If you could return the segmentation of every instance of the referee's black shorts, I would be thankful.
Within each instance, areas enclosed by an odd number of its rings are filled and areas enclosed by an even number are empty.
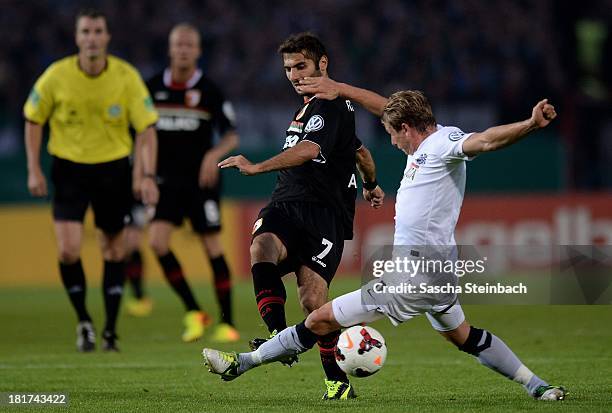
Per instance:
[[[115,234],[122,230],[126,223],[126,217],[130,210],[132,198],[131,189],[131,168],[127,157],[112,161],[96,164],[87,164],[77,163],[56,157],[54,157],[52,165],[51,178],[55,188],[53,196],[53,215],[55,221],[83,221],[87,208],[91,204],[94,214],[96,227],[108,234]]]
[[[261,210],[253,228],[253,238],[262,233],[274,233],[282,242],[287,250],[288,258],[278,265],[282,274],[296,271],[302,265],[308,267],[325,279],[328,285],[333,278],[341,261],[344,245],[344,238],[342,222],[338,217],[334,209],[328,206],[312,202],[289,201],[272,202]]]

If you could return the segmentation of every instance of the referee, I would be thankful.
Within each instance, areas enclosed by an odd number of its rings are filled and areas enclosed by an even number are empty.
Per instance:
[[[100,229],[100,244],[104,261],[103,290],[106,315],[106,322],[102,336],[102,349],[117,352],[116,322],[124,283],[124,219],[130,208],[130,168],[128,157],[132,151],[132,140],[129,133],[130,124],[136,131],[136,157],[141,165],[142,174],[138,174],[134,187],[145,204],[156,205],[159,194],[155,180],[157,141],[154,125],[158,118],[147,89],[136,69],[126,62],[106,53],[110,37],[105,15],[96,10],[85,10],[77,15],[75,37],[79,54],[66,57],[52,64],[36,82],[24,107],[25,125],[25,142],[28,166],[28,189],[33,196],[44,197],[48,193],[46,179],[40,167],[40,150],[44,123],[49,122],[50,127],[49,152],[53,157],[51,179],[55,188],[53,196],[53,216],[58,248],[59,267],[64,286],[78,317],[77,334],[77,350],[87,352],[95,349],[95,332],[85,304],[86,284],[80,255],[83,233],[83,219],[89,204],[93,209],[96,227]]]

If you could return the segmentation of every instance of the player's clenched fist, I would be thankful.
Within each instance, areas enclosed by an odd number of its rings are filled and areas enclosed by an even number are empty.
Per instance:
[[[532,112],[532,116],[531,120],[540,128],[545,127],[557,116],[554,106],[548,103],[548,99],[544,99],[537,103]]]
[[[241,154],[236,156],[232,156],[218,163],[218,167],[223,169],[224,168],[234,167],[238,169],[243,175],[254,175],[258,173],[257,167]]]

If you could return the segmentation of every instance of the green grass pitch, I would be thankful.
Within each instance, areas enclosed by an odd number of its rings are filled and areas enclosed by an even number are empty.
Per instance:
[[[219,411],[256,412],[377,411],[382,412],[457,411],[579,411],[583,412],[612,411],[612,306],[465,306],[466,315],[474,325],[488,329],[506,341],[532,370],[552,383],[565,385],[570,391],[569,399],[560,403],[537,402],[529,398],[520,386],[484,368],[472,357],[456,350],[431,329],[424,316],[395,329],[385,319],[373,325],[385,336],[389,351],[386,364],[378,374],[369,378],[353,380],[359,399],[342,402],[325,402],[320,400],[323,390],[323,375],[317,350],[303,355],[296,366],[288,368],[277,363],[260,368],[227,384],[201,367],[200,349],[204,346],[215,346],[205,339],[196,344],[180,343],[182,309],[177,298],[163,285],[151,286],[150,291],[155,303],[154,313],[149,318],[137,319],[122,315],[119,325],[121,353],[78,354],[74,348],[74,316],[58,280],[58,288],[5,288],[0,290],[0,392],[69,392],[71,411],[104,412],[208,412]],[[225,349],[246,350],[248,339],[266,334],[257,312],[250,283],[237,284],[234,297],[237,322],[242,334],[241,343],[220,346]],[[102,300],[99,288],[89,288],[88,301],[98,332],[102,326]],[[295,296],[294,280],[288,282],[288,319],[291,324],[302,319]],[[208,284],[195,285],[197,295],[208,310],[216,314],[214,298]],[[338,279],[333,284],[332,297],[358,287],[358,279]],[[41,411],[42,407],[0,406],[3,411]]]

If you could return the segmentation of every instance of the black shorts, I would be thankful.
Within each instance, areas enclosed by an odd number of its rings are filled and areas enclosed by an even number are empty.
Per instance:
[[[127,157],[118,160],[96,164],[85,164],[72,162],[54,156],[52,165],[51,178],[55,188],[53,196],[53,215],[55,220],[60,221],[66,220],[82,222],[89,204],[91,204],[94,214],[96,227],[108,234],[116,234],[125,227],[125,219],[130,209],[132,196],[131,191],[131,169]]]
[[[179,185],[168,182],[159,184],[160,196],[153,220],[161,220],[168,221],[177,226],[181,226],[185,217],[189,218],[193,230],[198,233],[204,233],[219,232],[221,228],[220,203],[220,190],[219,186],[203,189],[196,186]]]
[[[253,228],[253,238],[262,233],[272,233],[279,237],[287,249],[287,259],[278,264],[282,275],[296,271],[302,265],[308,267],[325,279],[328,285],[333,278],[341,261],[344,245],[344,238],[341,220],[338,219],[333,209],[317,203],[292,201],[290,202],[272,202],[260,211]]]

